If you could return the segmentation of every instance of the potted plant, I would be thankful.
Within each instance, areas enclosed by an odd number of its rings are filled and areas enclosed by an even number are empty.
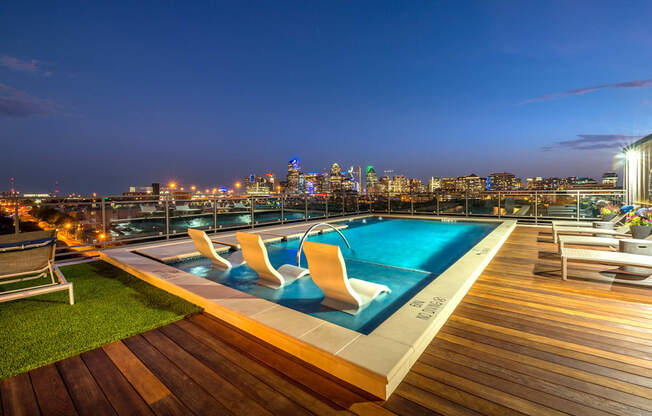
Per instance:
[[[603,221],[609,221],[615,217],[618,214],[619,210],[611,206],[604,206],[600,211],[601,216]]]
[[[626,222],[630,227],[631,232],[634,239],[644,239],[649,236],[652,232],[652,222],[645,216],[643,212],[639,211],[638,212],[631,214],[627,216]]]

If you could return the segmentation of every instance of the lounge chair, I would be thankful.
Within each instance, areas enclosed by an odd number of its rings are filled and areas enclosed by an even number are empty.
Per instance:
[[[567,226],[557,227],[553,227],[553,240],[555,244],[557,244],[559,235],[564,234],[589,234],[594,236],[598,234],[603,236],[608,235],[616,237],[630,237],[629,232],[629,225],[625,225],[613,230],[607,229],[588,227],[571,227]]]
[[[579,221],[559,220],[555,220],[551,222],[553,234],[554,234],[556,228],[561,227],[566,227],[587,228],[595,226],[593,221]],[[608,221],[597,221],[600,222],[606,222],[615,224],[619,224],[626,217],[627,213],[624,213],[617,215]]]
[[[158,210],[156,206],[152,205],[140,205],[140,210],[142,214],[148,215],[163,214],[164,212],[165,211],[159,210]]]
[[[644,285],[652,285],[652,256],[619,252],[593,250],[587,249],[573,249],[565,248],[561,255],[562,269],[562,279],[567,281],[567,266],[569,261],[596,264],[602,264],[620,266],[628,266],[649,268],[651,276],[639,281],[618,279],[614,279],[615,282],[619,282]]]
[[[42,278],[49,275],[51,283],[19,289],[12,290],[0,293],[0,302],[15,300],[52,292],[68,290],[69,294],[69,304],[74,304],[73,284],[67,281],[54,262],[57,237],[57,230],[27,232],[0,236],[0,284],[8,284]]]
[[[307,269],[288,264],[285,264],[276,269],[271,265],[265,245],[260,235],[238,232],[237,239],[241,247],[243,256],[246,262],[259,276],[258,284],[274,289],[278,289],[290,284],[309,273]]]
[[[200,254],[211,260],[214,266],[218,268],[228,269],[234,266],[237,266],[245,262],[243,261],[235,261],[233,262],[222,257],[217,253],[210,239],[204,231],[196,229],[188,228],[188,233]],[[237,255],[235,254],[231,256],[231,260],[235,260]]]
[[[560,254],[566,246],[571,245],[593,246],[600,247],[607,247],[617,249],[619,246],[621,239],[604,237],[585,236],[569,235],[560,235],[558,238],[558,250]],[[652,234],[644,239],[646,240],[652,240]]]
[[[371,302],[379,295],[390,290],[387,286],[353,278],[348,278],[345,263],[339,246],[306,241],[303,247],[308,263],[310,274],[314,283],[323,291],[325,296],[322,302],[324,306],[354,315]]]
[[[179,213],[186,214],[194,214],[199,212],[202,210],[199,208],[192,208],[190,207],[186,204],[182,204],[180,205],[176,205],[175,207],[175,211]]]

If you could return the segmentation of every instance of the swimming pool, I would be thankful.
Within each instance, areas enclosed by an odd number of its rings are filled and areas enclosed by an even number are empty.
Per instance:
[[[350,242],[352,249],[348,249],[339,235],[335,232],[309,236],[310,241],[339,245],[346,263],[348,276],[386,285],[391,289],[391,293],[381,295],[355,316],[321,306],[322,292],[308,276],[282,289],[274,290],[255,284],[259,276],[246,264],[227,271],[212,268],[210,260],[203,258],[197,258],[174,264],[176,268],[336,324],[363,334],[368,334],[400,307],[497,227],[498,223],[466,222],[443,222],[432,220],[396,219],[371,217],[338,223],[348,225],[342,232]],[[299,239],[267,245],[270,261],[275,268],[287,263],[295,264]],[[307,266],[306,258],[302,255],[301,265]]]

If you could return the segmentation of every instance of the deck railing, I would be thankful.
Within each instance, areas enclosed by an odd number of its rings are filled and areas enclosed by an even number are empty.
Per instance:
[[[58,248],[58,258],[89,253],[108,246],[179,237],[187,233],[187,228],[199,228],[209,232],[346,216],[364,213],[372,213],[469,217],[513,218],[520,221],[536,223],[559,219],[593,220],[599,218],[601,208],[607,205],[622,206],[625,196],[623,190],[581,190],[577,191],[529,191],[441,192],[406,195],[375,195],[371,196],[339,195],[319,196],[299,195],[252,197],[212,197],[192,199],[176,199],[169,197],[143,196],[120,196],[49,198],[11,198],[0,199],[3,215],[21,219],[10,229],[4,228],[3,232],[17,232],[29,222],[36,222],[40,228],[57,228],[63,244]]]

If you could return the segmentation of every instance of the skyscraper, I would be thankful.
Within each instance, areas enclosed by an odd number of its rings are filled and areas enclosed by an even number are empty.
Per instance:
[[[295,158],[288,162],[287,183],[287,193],[292,194],[299,194],[299,185],[300,167],[299,160]]]
[[[341,169],[338,163],[333,163],[330,169],[330,191],[333,193],[340,191],[342,188],[342,182],[343,178],[342,174]]]
[[[366,167],[366,180],[365,178],[366,186],[366,195],[373,195],[377,192],[378,180],[377,175],[373,166],[370,165]]]

